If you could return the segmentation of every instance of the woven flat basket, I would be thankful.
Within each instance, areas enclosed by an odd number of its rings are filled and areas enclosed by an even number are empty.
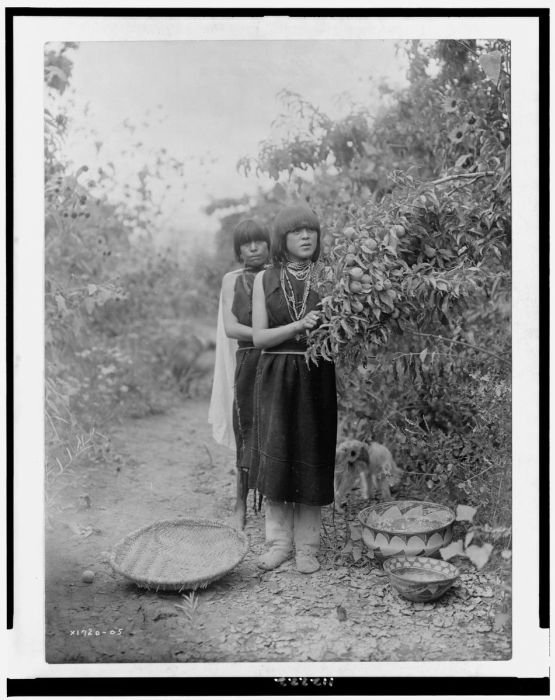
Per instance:
[[[248,541],[245,534],[222,522],[203,519],[182,518],[174,520],[158,521],[132,532],[114,546],[110,562],[114,570],[139,586],[150,589],[182,591],[204,587],[232,570],[244,557],[248,550]]]

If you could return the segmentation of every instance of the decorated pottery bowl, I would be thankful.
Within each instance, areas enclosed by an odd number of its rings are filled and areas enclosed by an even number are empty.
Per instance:
[[[452,541],[452,527],[455,520],[455,513],[448,507],[430,502],[411,500],[380,503],[363,509],[358,516],[362,526],[362,537],[371,554],[380,560],[397,555],[420,556],[432,556]]]
[[[383,566],[388,575],[392,587],[404,597],[412,601],[421,602],[433,601],[443,595],[453,584],[459,576],[459,570],[452,564],[442,560],[421,556],[395,556],[384,561]]]

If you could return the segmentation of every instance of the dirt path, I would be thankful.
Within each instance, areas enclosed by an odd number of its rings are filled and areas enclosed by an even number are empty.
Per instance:
[[[337,555],[341,533],[326,507],[321,570],[312,576],[300,575],[289,562],[274,572],[261,573],[256,567],[256,558],[263,548],[263,515],[249,511],[250,552],[233,572],[198,593],[197,609],[188,613],[175,605],[187,603],[179,595],[141,590],[114,573],[107,561],[112,544],[134,529],[154,520],[192,515],[221,519],[230,519],[234,489],[233,456],[212,441],[206,419],[207,401],[190,401],[164,415],[128,421],[115,434],[114,443],[124,456],[73,478],[72,485],[65,490],[63,508],[46,534],[46,643],[48,663],[127,662],[204,662],[489,660],[510,658],[510,631],[499,623],[499,595],[491,574],[465,571],[457,585],[435,604],[409,603],[392,592],[379,566],[364,557],[355,564],[338,563]],[[95,580],[89,584],[80,581],[83,570],[94,570]]]

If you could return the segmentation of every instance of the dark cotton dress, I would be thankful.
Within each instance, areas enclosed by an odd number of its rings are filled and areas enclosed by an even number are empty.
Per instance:
[[[332,503],[334,496],[333,488],[337,422],[337,403],[334,363],[320,359],[318,364],[307,364],[304,353],[306,349],[306,338],[288,340],[262,352],[258,365],[256,384],[256,437],[259,456],[257,490],[269,499],[318,506]],[[292,321],[280,283],[280,268],[274,267],[264,271],[263,285],[270,328],[288,324]],[[316,308],[319,298],[316,290],[311,290],[307,302],[307,312]],[[303,283],[290,276],[297,299],[302,298]]]
[[[255,348],[251,341],[239,341],[236,356],[236,366],[234,382],[233,426],[236,443],[237,467],[249,471],[249,488],[255,488],[258,474],[258,455],[254,440],[254,391],[257,365],[260,355],[260,349]],[[245,267],[238,275],[235,283],[232,307],[232,312],[240,324],[252,327],[252,291],[254,278],[259,270],[252,270]]]

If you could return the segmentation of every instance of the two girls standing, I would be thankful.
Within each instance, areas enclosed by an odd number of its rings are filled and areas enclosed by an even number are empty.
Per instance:
[[[228,298],[226,330],[241,342],[249,343],[249,357],[244,360],[238,355],[234,403],[238,406],[236,431],[238,471],[248,472],[248,486],[255,489],[265,497],[265,522],[267,551],[259,558],[258,567],[268,570],[275,568],[295,554],[296,569],[306,574],[319,570],[318,554],[320,542],[321,507],[332,502],[336,438],[337,412],[334,364],[320,358],[318,364],[306,362],[307,333],[319,324],[317,283],[315,263],[320,253],[320,224],[314,213],[305,203],[284,208],[275,219],[271,241],[271,266],[255,275],[252,292],[252,329],[246,330],[249,318],[233,313],[241,306],[239,299],[244,298],[240,282],[235,282],[233,300],[230,306],[232,281],[223,282],[223,298]],[[247,386],[251,389],[252,401],[250,414],[254,419],[248,426],[242,419],[248,408]],[[242,369],[244,381],[238,382]]]

